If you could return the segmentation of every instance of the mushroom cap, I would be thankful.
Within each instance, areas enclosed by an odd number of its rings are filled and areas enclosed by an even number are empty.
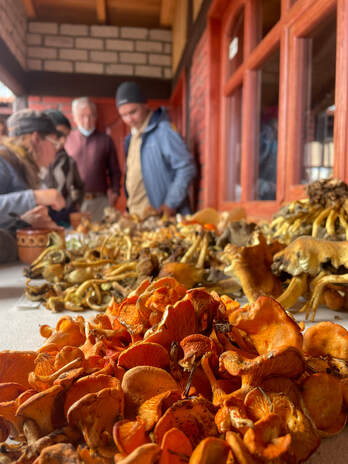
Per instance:
[[[287,346],[274,350],[259,356],[250,358],[247,353],[237,349],[232,351],[226,351],[220,355],[219,362],[221,367],[228,371],[232,376],[245,376],[248,380],[248,385],[259,385],[265,378],[277,375],[292,378],[296,378],[300,376],[304,370],[305,364],[303,356],[301,352],[295,348],[290,346]]]
[[[70,407],[76,402],[86,395],[92,393],[96,393],[101,390],[107,388],[120,388],[120,381],[116,378],[109,375],[100,374],[98,375],[91,375],[85,376],[79,379],[71,386],[67,392],[64,405],[65,416],[66,415]]]
[[[184,433],[180,430],[174,427],[166,432],[163,437],[161,444],[162,453],[161,455],[160,464],[180,464],[187,463],[192,453],[192,446],[190,441]]]
[[[142,403],[139,408],[138,413],[139,417],[145,422],[145,427],[147,431],[151,430],[161,417],[166,410],[173,404],[181,399],[181,393],[178,389],[174,391],[167,391],[159,394],[150,398]]]
[[[60,394],[63,390],[63,387],[59,385],[53,385],[53,386],[43,391],[33,395],[18,407],[17,411],[17,415],[33,420],[39,427],[43,436],[55,430],[56,426],[63,425],[63,419],[60,415],[62,398]]]
[[[216,346],[213,340],[210,338],[200,334],[193,334],[186,337],[180,342],[180,346],[181,346],[184,352],[184,357],[179,363],[182,367],[190,369],[195,360],[199,360],[202,356],[209,352],[217,353]]]
[[[212,403],[203,398],[197,397],[191,397],[193,398],[178,401],[171,406],[165,413],[158,422],[154,430],[155,439],[157,443],[161,443],[162,440],[165,433],[172,428],[175,427],[184,432],[191,442],[192,446],[196,446],[201,440],[207,436],[216,436],[218,433],[214,420],[216,410]]]
[[[303,351],[310,356],[319,356],[330,355],[333,357],[341,359],[348,360],[348,331],[340,325],[329,321],[325,321],[316,324],[305,331],[303,341]]]
[[[74,319],[70,316],[64,316],[57,322],[55,331],[50,335],[46,342],[38,351],[39,352],[51,351],[54,349],[59,350],[64,347],[68,345],[77,347],[82,345],[85,340],[84,327],[82,318],[78,318]]]
[[[170,361],[168,351],[161,345],[157,343],[153,343],[144,341],[140,341],[131,345],[130,347],[122,351],[118,359],[118,365],[128,369],[138,366],[151,366],[161,368],[166,368],[169,364]]]
[[[124,374],[121,385],[125,396],[125,407],[127,417],[132,418],[136,416],[139,406],[147,400],[161,393],[172,390],[178,390],[178,385],[171,375],[166,370],[151,366],[137,366],[129,370]]]
[[[0,352],[0,383],[6,382],[15,382],[24,386],[30,389],[30,385],[28,381],[28,376],[30,372],[34,370],[34,363],[37,353],[32,351],[12,351],[6,350]]]
[[[310,376],[305,379],[302,385],[302,394],[305,405],[311,417],[319,430],[324,430],[329,429],[337,424],[337,422],[343,422],[338,420],[338,419],[342,410],[343,402],[343,396],[342,385],[340,379],[332,375],[324,373],[318,373]]]
[[[291,443],[291,433],[286,433],[287,429],[286,424],[280,416],[276,414],[270,413],[255,423],[252,428],[248,428],[243,438],[244,442],[251,454],[252,454],[263,460],[272,460],[282,457],[287,451]]]
[[[160,446],[154,443],[148,443],[150,444],[145,444],[136,448],[133,452],[123,459],[117,461],[117,464],[153,464],[157,463],[161,453],[161,449]]]
[[[293,346],[299,350],[302,350],[303,337],[299,326],[286,312],[278,302],[271,297],[261,296],[252,304],[237,309],[229,313],[229,321],[233,326],[243,330],[249,335],[258,353],[263,354],[285,345],[289,346]]]
[[[227,457],[229,452],[229,447],[225,440],[215,437],[206,437],[197,445],[192,454],[190,459],[189,464],[215,464],[221,462],[226,462]]]
[[[168,305],[164,312],[161,320],[156,329],[151,331],[146,332],[144,340],[148,342],[158,343],[160,344],[169,350],[172,342],[175,341],[179,342],[184,338],[189,335],[197,332],[197,320],[192,302],[188,300],[181,300],[173,306]]]
[[[109,444],[112,436],[112,430],[114,423],[123,418],[124,406],[124,396],[121,388],[105,388],[96,393],[91,393],[84,396],[73,404],[68,410],[67,417],[69,424],[77,426],[81,431],[88,446],[92,448]]]
[[[118,449],[121,453],[126,455],[131,453],[133,451],[138,447],[149,442],[150,440],[146,433],[145,426],[145,422],[141,418],[137,417],[136,420],[132,421],[127,419],[116,422],[113,427],[113,439]]]

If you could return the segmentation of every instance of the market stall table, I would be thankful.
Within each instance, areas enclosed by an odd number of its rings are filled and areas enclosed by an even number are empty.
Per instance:
[[[54,313],[37,304],[31,304],[24,296],[24,290],[26,279],[23,274],[23,264],[0,265],[0,350],[36,350],[42,345],[44,340],[40,333],[40,325],[47,324],[54,327],[61,317],[68,314],[75,317],[80,313],[86,319],[95,314],[92,310],[79,313],[67,311],[60,313]],[[338,435],[323,441],[319,448],[307,462],[311,464],[346,464],[348,460],[348,427]],[[339,323],[348,330],[348,313],[330,311],[324,308],[319,308],[317,313],[316,322],[327,320]],[[304,314],[297,314],[295,318],[299,321],[304,320]],[[307,322],[305,327],[309,327],[313,323]]]

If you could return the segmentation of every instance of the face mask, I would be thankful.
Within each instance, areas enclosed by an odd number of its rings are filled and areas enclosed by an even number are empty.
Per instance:
[[[81,126],[78,126],[78,130],[79,130],[81,134],[87,137],[91,135],[94,132],[95,128],[95,127],[89,130],[87,130]]]

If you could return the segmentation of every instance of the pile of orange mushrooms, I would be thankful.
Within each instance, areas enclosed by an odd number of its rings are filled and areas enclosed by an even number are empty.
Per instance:
[[[207,464],[302,463],[319,447],[322,438],[339,433],[346,424],[348,405],[348,332],[338,324],[327,322],[318,323],[302,334],[301,329],[274,298],[263,296],[243,307],[233,299],[199,288],[188,290],[173,278],[168,277],[152,282],[146,280],[120,303],[112,302],[104,314],[99,313],[89,321],[80,316],[60,318],[55,328],[42,325],[40,331],[46,342],[36,351],[0,351],[0,463],[35,464],[81,463],[106,464]]]

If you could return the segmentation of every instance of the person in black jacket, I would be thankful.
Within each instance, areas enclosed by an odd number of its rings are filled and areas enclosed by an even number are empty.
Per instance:
[[[55,188],[59,191],[66,201],[66,207],[58,212],[53,210],[49,212],[54,221],[61,225],[69,225],[70,221],[69,216],[71,212],[79,211],[81,205],[84,197],[84,184],[80,177],[77,165],[74,159],[68,155],[64,148],[65,142],[71,130],[71,125],[69,121],[61,111],[54,109],[49,109],[44,111],[50,118],[55,126],[58,135],[57,152],[54,161],[49,165],[47,169],[42,172],[41,178],[43,186]]]

